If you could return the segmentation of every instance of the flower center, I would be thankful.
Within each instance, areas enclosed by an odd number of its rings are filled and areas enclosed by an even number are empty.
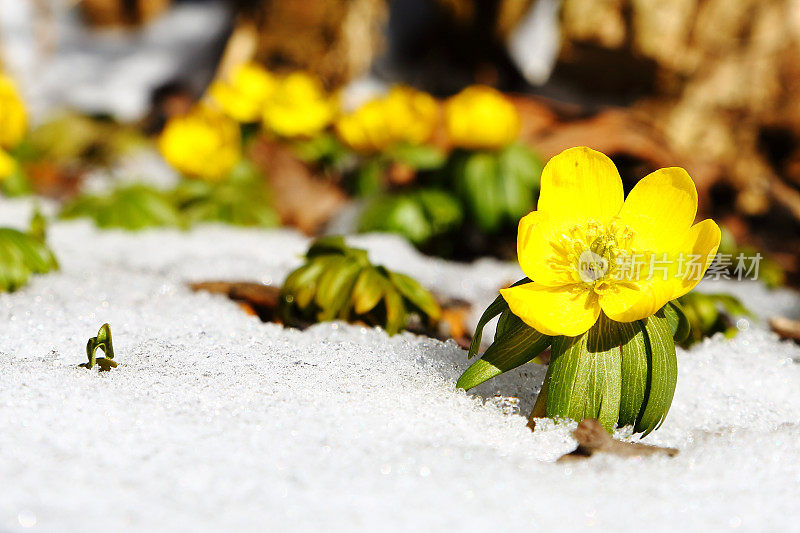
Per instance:
[[[554,270],[569,278],[569,282],[584,289],[589,288],[597,292],[602,292],[611,288],[613,283],[621,278],[621,270],[632,253],[630,243],[635,233],[627,226],[620,227],[616,221],[606,225],[594,220],[585,223],[573,225],[566,229],[553,244],[555,252],[549,263]]]

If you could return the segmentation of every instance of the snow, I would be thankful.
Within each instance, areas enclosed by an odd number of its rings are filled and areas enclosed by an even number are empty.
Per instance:
[[[322,324],[302,332],[260,322],[223,297],[188,291],[185,282],[212,279],[245,279],[277,284],[300,262],[308,240],[289,230],[247,230],[210,225],[190,232],[157,230],[134,234],[96,230],[86,221],[54,222],[48,236],[62,264],[61,272],[39,277],[18,293],[0,295],[0,481],[0,530],[85,531],[391,530],[518,530],[535,528],[579,530],[792,530],[800,518],[800,348],[769,333],[762,320],[741,324],[743,330],[732,342],[717,337],[679,355],[679,380],[672,409],[663,427],[644,441],[680,449],[679,456],[632,459],[598,456],[579,464],[552,462],[573,447],[572,424],[544,422],[531,434],[525,420],[544,373],[530,364],[481,386],[476,393],[454,390],[455,380],[469,363],[458,346],[408,334],[388,337],[381,331],[338,323]],[[372,260],[414,275],[438,292],[486,306],[500,285],[521,277],[516,266],[487,259],[469,266],[422,257],[397,238],[370,234],[350,240],[369,249]],[[734,290],[763,318],[775,314],[800,316],[800,297],[789,291],[769,292],[754,283],[706,285],[705,290]],[[104,375],[75,366],[85,360],[84,345],[104,321],[111,324],[119,367]],[[0,224],[26,225],[30,202],[0,200]]]

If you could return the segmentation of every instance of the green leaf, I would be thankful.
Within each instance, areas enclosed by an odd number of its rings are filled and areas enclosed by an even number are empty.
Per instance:
[[[42,274],[58,269],[58,263],[54,255],[45,243],[34,236],[9,228],[0,228],[0,291],[14,291],[26,284],[31,274]]]
[[[502,207],[499,203],[498,189],[496,185],[498,173],[496,154],[487,152],[476,152],[469,156],[463,168],[463,175],[456,177],[457,188],[472,212],[472,217],[481,229],[487,232],[493,232],[498,229],[501,222],[502,212]]]
[[[662,310],[644,320],[645,337],[648,349],[648,364],[649,368],[648,385],[644,410],[634,429],[637,432],[642,432],[644,436],[658,428],[665,418],[670,408],[677,380],[677,361],[674,342],[668,321]]]
[[[21,252],[22,266],[34,273],[43,274],[59,268],[58,263],[53,253],[47,245],[36,236],[32,236],[12,229],[0,229],[0,239],[6,239],[9,245],[16,247]]]
[[[294,153],[302,160],[306,162],[312,162],[329,161],[333,164],[337,163],[347,154],[347,150],[339,141],[335,135],[323,133],[315,136],[309,139],[303,139],[295,141],[292,146]]]
[[[500,314],[496,327],[495,337],[502,337],[504,333],[508,330],[509,324],[511,321],[511,317],[514,313],[511,313],[510,309],[507,309]]]
[[[386,332],[390,335],[394,335],[406,327],[406,313],[403,304],[402,298],[399,292],[388,280],[384,280],[384,300],[386,311]]]
[[[437,189],[420,189],[416,191],[416,195],[430,221],[434,235],[445,234],[461,224],[463,217],[462,207],[458,200],[449,192]]]
[[[34,209],[29,225],[28,235],[40,242],[46,242],[47,225],[47,221],[37,204]]]
[[[13,292],[26,284],[31,273],[30,270],[25,268],[24,258],[20,250],[8,239],[4,239],[0,237],[0,290]]]
[[[502,295],[498,295],[491,305],[486,309],[479,319],[468,353],[468,359],[477,355],[480,350],[483,329],[485,328],[486,324],[496,316],[508,310],[508,305]]]
[[[13,197],[27,196],[34,192],[32,187],[22,164],[17,164],[13,173],[5,179],[0,181],[0,191],[4,196]]]
[[[452,231],[462,222],[461,206],[457,199],[447,192],[435,189],[419,189],[408,193],[394,194],[377,197],[368,203],[359,220],[359,232],[379,231],[396,233],[402,235],[417,246],[421,246],[434,238]]]
[[[133,184],[119,188],[105,195],[81,195],[64,207],[59,214],[60,218],[68,219],[80,217],[89,217],[101,228],[119,228],[134,231],[150,227],[179,226],[183,224],[182,217],[173,203],[169,194],[144,185]]]
[[[305,325],[308,321],[318,322],[336,319],[359,320],[376,325],[382,325],[388,333],[394,334],[407,327],[407,316],[410,309],[417,310],[433,320],[438,320],[441,312],[433,296],[416,281],[402,274],[391,272],[384,267],[371,265],[366,250],[348,247],[341,236],[331,236],[318,239],[311,244],[306,255],[307,262],[288,276],[281,289],[279,301],[279,314],[288,325]]]
[[[501,152],[501,164],[504,168],[504,171],[512,174],[527,186],[528,190],[539,191],[541,174],[544,167],[544,163],[541,158],[529,147],[523,144],[515,143],[510,145]]]
[[[730,294],[722,293],[714,293],[710,294],[705,294],[714,301],[720,304],[727,313],[734,316],[742,316],[755,317],[754,313],[749,309],[736,297]]]
[[[497,315],[510,310],[502,295],[498,296],[483,313],[478,322],[475,333],[473,336],[468,353],[468,359],[474,356],[479,352],[481,343],[483,330],[488,322]],[[510,286],[514,287],[531,282],[529,278],[525,277]]]
[[[344,237],[336,235],[338,236],[326,236],[318,238],[311,244],[306,254],[306,259],[313,259],[318,256],[333,254],[343,255],[347,248]]]
[[[587,418],[595,418],[608,432],[612,431],[618,420],[621,405],[622,383],[622,347],[630,341],[635,332],[633,328],[613,321],[602,315],[589,331],[577,337],[558,337],[553,340],[551,356],[546,412],[548,417],[570,418],[578,422]]]
[[[442,166],[446,160],[446,156],[444,152],[435,146],[427,145],[398,145],[389,150],[387,156],[391,159],[398,162],[406,164],[418,170],[430,170],[438,168]]]
[[[386,162],[380,157],[372,157],[363,163],[356,172],[355,177],[355,192],[357,196],[366,197],[374,195],[378,193],[383,189],[384,174]]]
[[[508,318],[508,322],[504,334],[496,339],[479,360],[474,362],[462,375],[457,382],[456,386],[468,390],[502,373],[529,362],[537,356],[551,344],[552,338],[542,334],[524,323],[515,315],[511,314]]]
[[[327,321],[336,318],[346,319],[352,297],[353,288],[360,272],[363,267],[355,261],[350,259],[346,259],[339,269],[330,289],[332,295],[329,302],[323,308],[320,317],[320,321]]]
[[[316,293],[318,280],[327,267],[330,257],[321,257],[302,266],[291,273],[285,281],[280,293],[280,314],[286,323],[292,323],[292,315],[291,311],[294,305],[301,310],[306,310],[313,300]]]
[[[663,310],[672,332],[674,341],[679,344],[684,342],[688,338],[691,333],[691,325],[679,301],[677,299],[669,302],[664,306]]]
[[[601,315],[594,327],[587,334],[587,352],[591,361],[586,404],[582,418],[595,418],[610,434],[617,423],[620,409],[622,376],[621,371],[621,347],[631,340],[627,337],[628,328]]]
[[[389,278],[402,295],[414,305],[427,315],[430,319],[438,321],[441,317],[442,311],[438,303],[431,293],[415,280],[409,276],[395,272],[389,270]]]
[[[586,355],[586,348],[587,334],[575,337],[558,336],[553,338],[551,349],[550,370],[551,375],[549,380],[546,410],[546,416],[550,418],[572,418],[576,420],[582,420],[585,406],[589,375],[588,371],[589,359]]]
[[[414,244],[419,245],[430,239],[433,234],[433,227],[427,218],[423,207],[413,196],[407,195],[376,197],[372,202],[368,203],[359,220],[359,232],[366,232],[381,231],[401,234]]]
[[[535,204],[538,192],[540,177],[543,166],[541,161],[527,146],[520,144],[512,144],[500,152],[498,164],[499,168],[499,187],[503,194],[505,209],[504,215],[507,220],[514,222],[535,208]]]
[[[356,314],[361,315],[368,313],[379,303],[384,291],[384,279],[371,265],[363,268],[357,280],[352,292],[354,310]]]
[[[349,262],[345,256],[332,256],[329,258],[325,258],[327,263],[323,271],[318,280],[316,293],[314,300],[316,304],[322,312],[329,307],[335,297],[335,289],[340,281],[339,279],[342,274],[342,270]]]
[[[647,389],[648,375],[648,350],[643,326],[641,320],[630,323],[620,324],[620,327],[626,329],[626,335],[631,338],[621,346],[621,399],[618,426],[623,427],[629,425],[634,426],[642,413]]]
[[[260,170],[251,163],[243,160],[232,171],[226,179],[216,183],[210,183],[199,180],[184,180],[173,192],[174,202],[190,225],[202,222],[222,222],[241,226],[274,227],[279,223],[279,218],[273,207],[273,200]]]

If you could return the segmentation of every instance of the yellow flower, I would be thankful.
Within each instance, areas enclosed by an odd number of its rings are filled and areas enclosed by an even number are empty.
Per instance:
[[[426,93],[404,86],[396,86],[383,97],[367,102],[352,113],[341,117],[336,124],[336,130],[341,140],[356,152],[375,153],[398,144],[420,145],[428,141],[434,133],[439,117],[439,109],[435,99]]]
[[[522,218],[519,224],[517,251],[521,269],[533,282],[501,290],[512,312],[532,327],[547,335],[576,336],[589,330],[603,313],[613,321],[630,322],[650,316],[671,300],[687,293],[698,283],[717,251],[721,235],[717,224],[709,219],[693,225],[697,209],[697,193],[693,182],[685,170],[676,167],[660,169],[641,179],[625,200],[621,178],[612,161],[603,154],[585,147],[567,149],[549,161],[542,174],[538,209]]]
[[[243,123],[258,122],[261,118],[264,106],[278,85],[275,77],[260,65],[255,63],[246,63],[235,68],[228,81],[217,80],[209,87],[209,94],[212,100],[226,113],[232,118]]]
[[[338,100],[325,92],[319,80],[306,73],[300,72],[295,72],[282,79],[264,106],[263,121],[265,128],[279,136],[291,138],[296,137],[311,137],[322,131],[334,120],[338,107]]]
[[[241,142],[239,125],[229,117],[219,111],[203,106],[199,106],[187,114],[170,119],[159,138],[159,148],[164,158],[179,171],[188,176],[213,181],[224,179],[241,158]]]
[[[449,99],[445,106],[445,123],[450,140],[454,146],[469,149],[496,149],[501,148],[515,141],[519,134],[521,126],[520,117],[513,103],[497,90],[486,86],[470,86]]]
[[[17,161],[6,152],[0,148],[0,182],[2,182],[9,178],[15,171],[17,167]]]
[[[27,116],[24,103],[21,98],[13,81],[0,73],[0,147],[8,149],[16,147],[24,137],[27,130]]]

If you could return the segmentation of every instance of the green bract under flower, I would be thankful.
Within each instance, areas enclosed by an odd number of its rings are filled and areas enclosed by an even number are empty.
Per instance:
[[[362,322],[371,326],[382,326],[390,335],[406,329],[410,316],[415,315],[428,324],[438,321],[441,315],[441,309],[432,295],[411,277],[371,264],[365,250],[347,247],[342,237],[324,237],[314,242],[306,254],[306,263],[288,276],[281,291],[279,305],[280,315],[286,324],[300,327],[311,323],[335,320],[344,320],[350,322]]]
[[[657,428],[667,415],[674,391],[677,377],[677,364],[674,340],[680,341],[688,334],[689,326],[678,305],[672,302],[648,318],[628,323],[615,322],[604,316],[587,332],[574,337],[544,335],[527,325],[511,312],[505,300],[500,295],[481,317],[468,356],[476,355],[480,346],[482,330],[491,319],[500,314],[494,341],[479,360],[475,361],[459,378],[456,386],[466,389],[472,388],[502,373],[532,361],[541,362],[539,357],[549,346],[551,350],[549,368],[531,417],[569,418],[578,421],[588,418],[595,418],[609,431],[618,426],[633,425],[635,431],[645,435]],[[524,278],[517,285],[530,281]]]

